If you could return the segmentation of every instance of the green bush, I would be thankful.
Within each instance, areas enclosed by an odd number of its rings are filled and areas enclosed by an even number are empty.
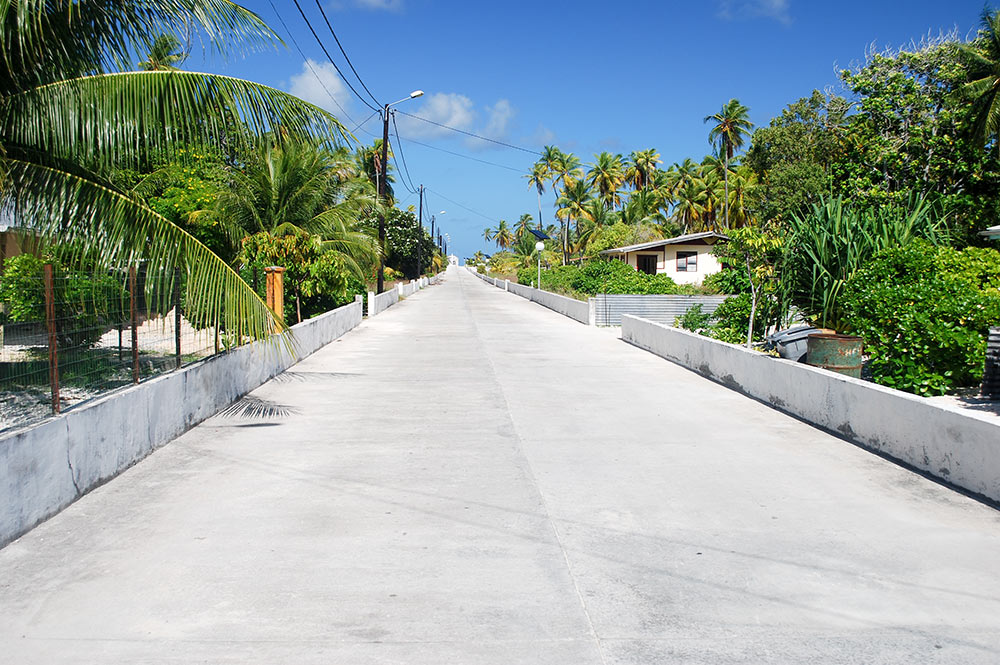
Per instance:
[[[53,267],[53,290],[58,344],[63,347],[89,347],[97,341],[109,327],[123,320],[127,299],[122,283],[112,276],[65,270],[57,260],[43,259],[26,253],[5,260],[3,274],[0,278],[0,302],[3,306],[5,320],[14,323],[45,323],[44,265],[49,262]]]
[[[670,294],[679,292],[677,284],[666,274],[650,275],[638,271],[622,261],[614,260],[597,260],[586,263],[580,270],[577,278],[572,285],[575,290],[588,295],[594,295],[602,293],[613,294]]]
[[[711,314],[704,312],[703,304],[698,303],[686,310],[684,314],[677,318],[676,322],[676,326],[686,330],[697,332],[708,329],[710,327],[713,317]]]
[[[745,269],[726,267],[719,272],[711,274],[705,277],[703,281],[703,285],[706,289],[714,291],[721,294],[734,295],[751,292],[751,287],[750,282]]]
[[[752,298],[750,293],[744,293],[726,298],[713,313],[716,322],[709,334],[714,338],[727,342],[737,344],[745,344],[752,305]],[[763,298],[758,303],[754,318],[754,341],[762,341],[768,321],[773,321],[775,315],[776,305],[773,300]]]
[[[842,299],[844,318],[850,331],[865,339],[874,379],[881,384],[921,395],[944,394],[955,387],[976,385],[981,379],[988,328],[1000,324],[1000,254],[994,250],[970,248],[961,251],[950,248],[936,248],[927,243],[916,242],[904,247],[883,252],[845,284]]]

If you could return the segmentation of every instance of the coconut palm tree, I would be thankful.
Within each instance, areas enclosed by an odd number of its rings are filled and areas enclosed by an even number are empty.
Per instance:
[[[280,40],[255,14],[228,0],[146,0],[142,2],[0,2],[0,173],[5,174],[0,194],[0,208],[12,211],[15,222],[33,229],[68,261],[84,255],[101,265],[121,267],[144,260],[148,269],[172,275],[176,266],[184,273],[190,312],[197,326],[221,322],[234,334],[262,338],[283,325],[233,269],[191,235],[108,181],[113,169],[142,169],[156,155],[173,160],[180,150],[198,146],[220,149],[241,159],[254,153],[256,139],[279,127],[286,136],[336,142],[349,139],[339,120],[317,107],[275,89],[234,78],[187,71],[130,71],[135,54],[154,42],[160,34],[185,34],[193,28],[218,53],[272,46]]]
[[[560,207],[557,212],[566,218],[567,230],[567,237],[573,220],[577,220],[577,239],[580,235],[579,220],[585,216],[585,209],[588,203],[593,197],[590,189],[584,180],[569,180],[563,187],[562,194],[557,203]]]
[[[642,191],[652,182],[658,164],[663,163],[655,149],[649,149],[642,151],[634,151],[630,154],[625,171],[625,179],[635,190]]]
[[[616,209],[621,202],[620,190],[625,180],[625,170],[621,155],[603,152],[595,155],[595,162],[588,171],[587,175],[589,183],[596,188],[598,196],[608,209]]]
[[[515,227],[515,236],[518,241],[520,239],[525,236],[534,237],[530,234],[531,224],[533,220],[530,214],[525,213],[521,215]]]
[[[563,187],[583,178],[584,173],[579,158],[573,154],[559,152],[553,174],[552,185],[553,191],[557,193],[556,205],[559,209],[559,189],[560,183]],[[569,219],[564,223],[558,212],[557,213],[561,227],[564,266],[568,261],[569,249]]]
[[[996,138],[1000,129],[1000,12],[984,8],[980,18],[981,22],[979,38],[970,43],[957,44],[959,51],[970,80],[959,88],[958,95],[973,103],[973,117],[972,134],[976,140],[985,143],[992,138]],[[1000,140],[994,140],[995,149],[1000,153]]]
[[[502,250],[506,251],[515,243],[515,237],[508,224],[505,220],[500,220],[497,227],[494,232],[492,238],[496,245]]]
[[[382,139],[376,138],[372,145],[359,147],[355,157],[359,169],[368,179],[377,191],[380,174],[380,169],[382,145]],[[385,198],[387,204],[391,206],[395,203],[394,191],[392,185],[395,179],[392,173],[393,169],[392,160],[393,155],[391,142],[386,151],[389,162],[386,166],[386,175]]]
[[[137,64],[141,71],[177,71],[180,64],[187,58],[188,54],[184,51],[182,41],[172,34],[160,34],[153,43],[146,60]]]
[[[725,205],[724,223],[727,229],[729,225],[729,202],[728,184],[729,162],[737,151],[741,149],[753,126],[748,117],[749,109],[734,98],[722,106],[720,112],[705,117],[704,123],[714,123],[709,134],[709,143],[717,147],[720,156],[724,159]]]
[[[490,227],[485,227],[483,233],[483,237],[484,241],[489,242],[493,239],[494,235],[494,230]]]
[[[545,183],[550,177],[550,166],[544,161],[539,159],[532,167],[529,173],[523,177],[528,178],[529,187],[534,186],[536,190],[538,203],[538,228],[541,229],[542,220],[541,197],[545,190]]]

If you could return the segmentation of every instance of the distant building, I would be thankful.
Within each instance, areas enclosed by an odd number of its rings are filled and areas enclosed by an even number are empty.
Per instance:
[[[459,258],[455,255],[449,255],[448,257],[449,265],[453,265],[458,266],[459,264]]]
[[[634,245],[609,249],[599,253],[603,256],[624,261],[637,270],[650,274],[666,274],[679,284],[700,284],[705,276],[720,272],[722,267],[718,260],[711,252],[716,243],[728,241],[728,237],[715,231],[691,234]]]

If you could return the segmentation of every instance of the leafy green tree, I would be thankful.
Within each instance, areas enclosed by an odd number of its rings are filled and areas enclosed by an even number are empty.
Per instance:
[[[763,220],[786,219],[790,214],[800,213],[831,189],[831,165],[843,159],[848,103],[843,98],[814,91],[810,97],[801,99],[787,106],[778,117],[771,120],[768,127],[762,127],[754,131],[744,163],[756,173],[760,186],[750,190],[748,206],[756,208]]]
[[[773,226],[735,228],[728,232],[729,241],[717,244],[713,252],[726,265],[734,267],[740,265],[744,266],[750,289],[750,310],[747,322],[746,345],[750,349],[754,338],[754,323],[757,316],[758,306],[762,299],[767,299],[776,304],[777,287],[776,282],[776,271],[780,261],[780,252],[783,242],[782,237]]]
[[[903,206],[913,196],[938,200],[942,208],[949,211],[965,242],[977,242],[976,233],[1000,216],[1000,172],[995,151],[985,151],[981,142],[971,137],[975,107],[956,94],[968,80],[969,73],[962,62],[958,43],[948,39],[926,42],[913,49],[874,55],[861,68],[840,75],[856,97],[855,112],[848,118],[844,158],[832,164],[834,192],[851,198],[858,205],[875,207],[887,203]]]
[[[749,119],[749,109],[736,99],[732,99],[723,105],[719,113],[704,117],[704,123],[714,123],[709,134],[709,143],[717,146],[720,155],[724,159],[725,203],[725,228],[729,228],[729,199],[728,182],[729,164],[735,153],[742,148],[745,138],[748,137],[753,126]]]
[[[981,143],[992,142],[994,150],[1000,151],[1000,142],[997,137],[1000,126],[1000,11],[984,9],[981,18],[981,28],[978,38],[971,43],[959,44],[957,48],[961,60],[966,68],[967,81],[959,86],[960,97],[971,101],[973,105],[973,115],[970,129],[973,139]]]
[[[38,231],[69,261],[85,253],[110,266],[123,266],[145,260],[149,268],[169,272],[177,265],[187,274],[188,300],[202,303],[190,310],[207,322],[224,318],[227,329],[261,339],[280,326],[261,300],[233,269],[185,230],[110,183],[106,175],[117,169],[143,170],[153,154],[169,157],[181,146],[215,147],[247,156],[253,153],[252,139],[279,126],[286,135],[346,141],[347,134],[338,119],[316,107],[272,88],[233,78],[186,71],[129,72],[135,55],[162,34],[185,34],[193,27],[216,52],[272,46],[280,40],[255,14],[227,0],[149,0],[145,2],[0,2],[0,173],[4,173],[0,208],[12,210],[16,222]]]
[[[439,253],[427,230],[420,228],[417,217],[412,210],[402,210],[390,208],[386,220],[386,257],[385,264],[411,279],[419,277],[417,263],[419,256],[424,266],[430,265],[434,256]]]
[[[260,275],[270,266],[280,266],[286,269],[283,278],[286,290],[292,297],[285,299],[285,319],[301,322],[305,313],[305,317],[325,311],[324,301],[328,302],[342,300],[345,295],[350,274],[341,257],[331,252],[324,252],[319,238],[302,231],[294,231],[279,235],[264,231],[242,238],[239,258],[246,271]]]

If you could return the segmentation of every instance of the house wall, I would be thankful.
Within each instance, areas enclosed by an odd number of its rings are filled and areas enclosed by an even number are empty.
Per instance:
[[[663,248],[631,252],[627,253],[627,261],[630,266],[637,269],[639,255],[652,255],[657,257],[657,274],[666,274],[678,284],[700,284],[707,275],[722,271],[722,267],[718,260],[712,253],[713,245],[678,244],[676,245],[668,245]],[[698,255],[697,272],[677,272],[677,252],[696,251]]]

